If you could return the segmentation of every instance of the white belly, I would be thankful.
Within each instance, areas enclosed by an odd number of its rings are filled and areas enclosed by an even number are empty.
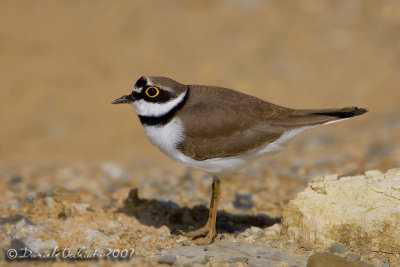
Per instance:
[[[246,165],[247,162],[251,160],[259,157],[267,153],[273,152],[282,149],[282,145],[288,140],[299,133],[312,127],[306,127],[294,130],[286,133],[273,143],[270,143],[249,152],[241,155],[222,158],[214,158],[201,161],[196,160],[189,157],[180,152],[176,147],[184,137],[184,131],[181,122],[178,118],[174,118],[172,121],[165,125],[161,126],[144,126],[145,133],[153,145],[157,146],[160,150],[175,160],[193,168],[199,169],[212,175],[217,175],[234,171]]]

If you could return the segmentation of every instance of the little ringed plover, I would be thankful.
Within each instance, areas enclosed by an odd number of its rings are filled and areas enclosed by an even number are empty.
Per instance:
[[[190,167],[198,169],[210,174],[213,178],[211,204],[207,224],[203,227],[185,235],[193,237],[207,233],[207,237],[197,240],[197,244],[208,244],[214,241],[216,233],[215,229],[217,209],[221,194],[219,177],[225,174],[236,170],[244,166],[250,161],[272,152],[282,149],[288,140],[306,130],[347,119],[367,113],[367,109],[354,107],[323,109],[292,109],[272,104],[252,96],[229,89],[220,87],[199,85],[186,85],[165,77],[155,77],[143,76],[137,81],[130,94],[114,100],[113,104],[127,103],[132,105],[135,112],[138,116],[146,134],[152,144],[173,159]]]

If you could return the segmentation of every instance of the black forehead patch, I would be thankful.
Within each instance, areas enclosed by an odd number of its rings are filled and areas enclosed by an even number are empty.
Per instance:
[[[147,85],[147,81],[145,77],[143,76],[136,82],[135,87],[140,88],[145,88]]]

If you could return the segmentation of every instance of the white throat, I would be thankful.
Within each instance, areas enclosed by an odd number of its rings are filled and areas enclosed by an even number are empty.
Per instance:
[[[154,103],[148,102],[143,99],[136,101],[133,102],[132,105],[136,114],[140,116],[151,116],[149,117],[158,116],[162,116],[166,114],[182,102],[184,98],[188,91],[184,91],[186,92],[181,93],[178,97],[169,101],[165,103]]]

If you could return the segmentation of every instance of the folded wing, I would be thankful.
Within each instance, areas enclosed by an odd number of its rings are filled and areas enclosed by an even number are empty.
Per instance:
[[[245,153],[274,142],[288,132],[299,133],[304,129],[363,114],[367,110],[353,107],[338,109],[308,110],[296,110],[275,105],[254,97],[225,88],[190,85],[191,92],[184,109],[177,114],[186,122],[185,127],[185,139],[178,145],[182,153],[197,160],[203,160],[237,155]]]

